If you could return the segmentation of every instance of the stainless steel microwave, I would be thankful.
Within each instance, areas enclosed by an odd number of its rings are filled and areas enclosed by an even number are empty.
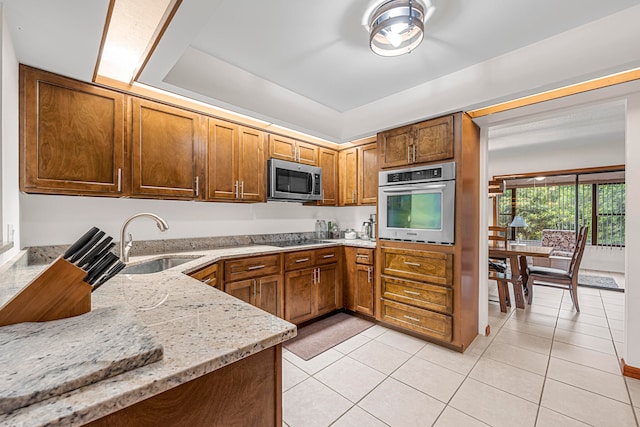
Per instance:
[[[273,201],[299,201],[303,202],[310,201],[322,200],[323,196],[322,191],[322,168],[288,161],[276,159],[269,159],[267,163],[268,189],[267,199]]]
[[[435,165],[429,165],[403,169],[383,171],[379,173],[378,212],[378,237],[384,239],[424,242],[442,244],[455,244],[455,162]]]

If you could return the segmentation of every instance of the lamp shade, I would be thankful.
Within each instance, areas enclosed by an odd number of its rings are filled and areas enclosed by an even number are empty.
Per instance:
[[[520,227],[527,227],[526,221],[525,221],[523,217],[518,215],[517,217],[516,215],[510,225],[510,227],[515,227],[513,228]]]

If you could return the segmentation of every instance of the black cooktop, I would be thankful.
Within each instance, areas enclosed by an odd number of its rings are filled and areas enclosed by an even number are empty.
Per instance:
[[[328,243],[321,240],[310,239],[308,240],[290,240],[282,241],[268,242],[263,244],[270,246],[283,247],[288,247],[306,245],[316,244],[323,243]]]

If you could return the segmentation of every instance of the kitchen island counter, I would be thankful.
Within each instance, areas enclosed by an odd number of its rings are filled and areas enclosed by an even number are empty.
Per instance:
[[[0,425],[21,426],[54,425],[82,425],[123,409],[210,373],[272,347],[277,346],[296,335],[296,326],[194,279],[185,274],[222,259],[343,245],[352,246],[375,247],[375,242],[342,240],[281,248],[265,244],[240,247],[180,252],[180,256],[198,256],[184,264],[158,273],[130,275],[121,273],[92,294],[92,309],[117,306],[134,310],[138,318],[162,343],[165,355],[161,361],[121,374],[0,416]],[[12,264],[0,267],[2,274],[0,281],[0,305],[2,305],[46,267],[45,265],[27,266],[25,255]],[[131,258],[132,265],[167,254]]]

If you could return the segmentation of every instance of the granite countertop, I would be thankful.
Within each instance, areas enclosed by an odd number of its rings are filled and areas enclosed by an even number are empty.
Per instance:
[[[0,425],[15,426],[61,425],[68,426],[81,425],[201,376],[255,353],[288,340],[297,334],[294,325],[194,279],[185,274],[222,259],[343,245],[375,248],[375,241],[336,239],[320,243],[282,248],[265,244],[240,247],[180,252],[181,256],[200,256],[179,266],[157,273],[133,275],[120,274],[92,294],[92,309],[121,306],[134,310],[138,317],[161,342],[164,349],[164,357],[161,361],[127,372],[0,416]],[[29,266],[15,261],[11,266],[3,266],[0,281],[0,306],[4,303],[46,267],[46,265]],[[131,264],[166,255],[164,254],[131,258]]]

